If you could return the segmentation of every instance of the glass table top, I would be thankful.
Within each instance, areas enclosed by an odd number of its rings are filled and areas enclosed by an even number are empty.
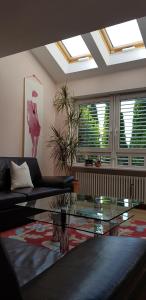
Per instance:
[[[44,210],[50,212],[58,213],[63,212],[69,215],[84,218],[88,218],[94,220],[98,220],[106,222],[113,220],[118,217],[123,216],[124,213],[129,212],[133,208],[139,205],[140,201],[131,199],[111,197],[101,196],[99,197],[73,193],[66,193],[68,194],[59,195],[31,201],[23,203],[17,204],[23,206],[27,206]]]
[[[129,212],[127,212],[114,219],[109,222],[104,222],[104,221],[86,218],[80,217],[75,217],[69,214],[67,219],[66,217],[65,226],[66,228],[75,229],[79,231],[85,232],[92,235],[94,234],[98,235],[102,235],[108,233],[112,229],[120,225],[124,222],[131,218],[133,215]],[[57,213],[46,211],[29,217],[30,220],[47,223],[54,225],[61,226],[61,217],[59,220]]]

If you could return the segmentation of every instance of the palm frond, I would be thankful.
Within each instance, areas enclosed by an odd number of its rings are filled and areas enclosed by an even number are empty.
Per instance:
[[[72,166],[74,159],[75,161],[78,145],[77,132],[77,128],[79,124],[81,115],[77,109],[74,103],[74,100],[70,94],[67,85],[63,85],[57,92],[54,99],[54,105],[56,109],[57,112],[64,112],[66,113],[65,122],[65,129],[59,130],[52,126],[51,127],[52,134],[48,142],[48,146],[51,146],[51,157],[53,157],[54,158],[57,169],[61,170],[65,170],[67,172]]]
[[[56,94],[54,100],[54,105],[56,108],[58,112],[63,111],[65,109],[67,108],[65,107],[70,107],[70,101],[71,103],[70,99],[71,100],[70,94],[68,90],[68,87],[65,85],[64,87],[63,85],[60,89]]]

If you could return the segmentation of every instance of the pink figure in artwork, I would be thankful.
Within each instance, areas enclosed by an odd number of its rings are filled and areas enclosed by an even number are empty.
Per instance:
[[[37,103],[35,102],[33,102],[33,98],[37,98],[38,97],[38,93],[34,90],[32,92],[32,100],[28,100],[27,103],[27,120],[29,128],[29,132],[31,136],[32,144],[32,157],[36,157],[37,155],[38,142],[40,134],[41,127],[39,121],[37,109]]]

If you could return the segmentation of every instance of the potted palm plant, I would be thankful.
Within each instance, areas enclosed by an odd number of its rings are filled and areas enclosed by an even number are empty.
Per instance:
[[[61,129],[57,129],[55,126],[51,126],[52,131],[52,135],[50,140],[49,141],[49,145],[52,146],[51,156],[53,157],[57,168],[58,169],[62,171],[66,174],[72,174],[72,167],[76,157],[78,145],[77,129],[80,121],[80,117],[81,115],[76,107],[75,102],[69,91],[67,85],[63,85],[57,92],[54,98],[54,106],[55,108],[57,113],[62,113],[64,118],[64,123]]]

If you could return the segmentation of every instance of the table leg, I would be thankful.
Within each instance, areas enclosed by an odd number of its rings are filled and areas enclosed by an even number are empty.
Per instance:
[[[69,251],[69,237],[68,230],[66,227],[65,231],[61,231],[60,238],[60,251],[61,253],[65,253]]]
[[[111,236],[118,236],[119,232],[119,226],[117,222],[117,226],[115,223],[113,224],[111,221],[110,223],[109,227],[110,225],[109,234]],[[112,226],[114,225],[114,227]]]
[[[61,210],[61,213],[55,214],[53,214],[53,233],[52,240],[55,242],[60,242],[60,252],[63,253],[67,252],[69,249],[69,236],[68,229],[66,225],[66,217],[67,219],[66,212],[63,210]]]
[[[65,253],[65,252],[69,251],[69,235],[67,225],[67,217],[70,217],[66,215],[66,211],[62,209],[61,212],[61,228],[60,243],[60,251],[61,253]]]
[[[52,217],[53,221],[53,229],[52,240],[55,242],[59,242],[60,240],[60,228],[61,220],[61,216],[60,214],[56,214],[54,213]]]

